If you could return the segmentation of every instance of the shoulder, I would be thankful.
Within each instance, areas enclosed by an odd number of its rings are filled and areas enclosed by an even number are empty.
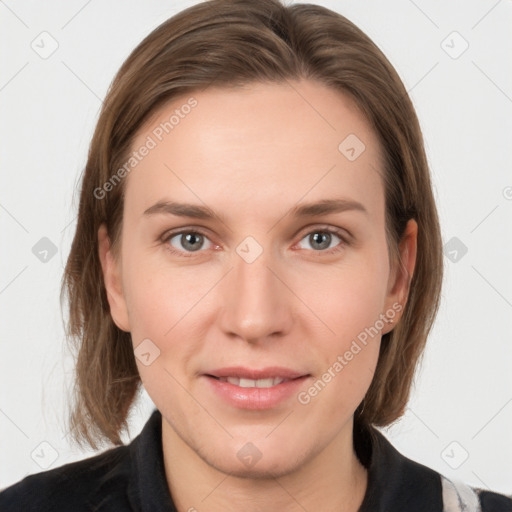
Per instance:
[[[33,511],[44,512],[72,511],[77,512],[88,510],[100,510],[92,502],[95,496],[101,495],[124,499],[126,487],[130,471],[130,463],[129,446],[121,446],[81,461],[70,463],[54,469],[29,476],[17,483],[0,492],[0,508],[2,512],[20,511],[29,512]]]
[[[356,451],[361,461],[368,468],[368,488],[360,512],[386,512],[390,510],[415,510],[415,512],[430,512],[434,511],[453,512],[512,512],[512,497],[502,494],[470,486],[462,482],[447,477],[427,466],[408,458],[398,451],[380,431],[373,427],[368,429],[359,427],[354,430]]]
[[[451,480],[442,475],[440,477],[442,486],[443,502],[445,512],[471,511],[478,512],[512,512],[512,496],[509,496],[475,487],[470,486],[460,481]]]
[[[166,510],[176,512],[166,481],[161,440],[161,415],[156,409],[139,434],[128,445],[113,448],[93,457],[56,468],[52,470],[29,476],[16,484],[0,492],[0,512],[123,512],[141,510],[144,506],[148,510]]]

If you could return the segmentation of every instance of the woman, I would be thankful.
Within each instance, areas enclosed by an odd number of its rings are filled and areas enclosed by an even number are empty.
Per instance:
[[[415,368],[438,308],[442,276],[441,236],[420,129],[412,104],[395,70],[368,37],[342,16],[321,7],[300,4],[287,7],[274,0],[256,2],[215,0],[189,8],[162,24],[139,45],[122,66],[109,91],[94,134],[83,179],[77,227],[63,282],[70,309],[69,333],[78,343],[76,402],[71,424],[76,438],[96,447],[104,438],[119,446],[91,458],[28,477],[0,494],[0,510],[197,510],[490,511],[512,510],[512,498],[459,484],[401,455],[375,427],[389,425],[404,413]],[[119,438],[141,383],[157,407],[140,435],[125,447]]]

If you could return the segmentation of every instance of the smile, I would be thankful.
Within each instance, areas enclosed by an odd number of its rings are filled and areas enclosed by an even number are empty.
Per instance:
[[[213,393],[212,398],[237,409],[256,410],[268,410],[281,407],[290,402],[312,376],[302,372],[283,367],[269,367],[262,369],[253,369],[238,366],[208,371],[201,376],[207,384],[207,393]]]
[[[245,388],[269,388],[277,385],[288,380],[280,377],[258,379],[254,380],[254,379],[231,377],[219,377],[218,380],[240,387]]]

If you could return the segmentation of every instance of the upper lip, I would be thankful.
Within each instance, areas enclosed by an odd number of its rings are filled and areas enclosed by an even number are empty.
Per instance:
[[[206,372],[205,375],[221,378],[232,377],[256,380],[277,377],[290,380],[307,375],[308,374],[283,367],[276,367],[278,366],[256,369],[238,366],[236,367],[226,367]]]

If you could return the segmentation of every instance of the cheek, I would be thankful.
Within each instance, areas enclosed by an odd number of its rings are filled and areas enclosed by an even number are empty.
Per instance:
[[[374,325],[380,319],[380,314],[384,312],[389,272],[387,258],[375,257],[376,254],[383,254],[379,248],[364,254],[354,254],[335,268],[323,269],[313,275],[307,280],[297,279],[296,286],[301,289],[300,296],[307,297],[307,304],[327,325],[338,339],[355,338],[359,332]]]
[[[144,251],[132,251],[131,257],[126,259],[123,269],[124,274],[125,294],[134,344],[138,342],[141,337],[164,341],[172,336],[174,328],[179,328],[182,321],[195,313],[193,308],[207,292],[211,284],[191,269],[170,268],[165,259],[165,255],[157,257],[144,254]]]
[[[372,380],[379,353],[382,329],[386,324],[384,320],[388,272],[388,258],[377,257],[373,255],[383,254],[380,247],[349,259],[335,270],[316,275],[309,280],[302,283],[302,288],[298,295],[308,298],[307,305],[317,316],[327,328],[322,330],[324,336],[318,336],[318,330],[312,323],[309,339],[315,340],[318,359],[323,363],[321,380],[330,384],[331,401],[355,400],[354,407],[358,404]]]
[[[347,420],[347,414],[352,414],[363,398],[372,381],[379,355],[382,329],[384,325],[381,315],[383,311],[385,283],[384,278],[376,285],[377,274],[380,267],[352,268],[350,272],[335,278],[323,281],[323,293],[318,290],[309,294],[311,309],[316,311],[324,324],[329,328],[324,336],[318,336],[318,324],[311,328],[310,339],[314,340],[315,346],[313,350],[314,357],[319,363],[317,367],[318,372],[310,386],[302,392],[298,399],[312,414],[324,416],[325,421],[334,425]]]
[[[221,303],[218,299],[212,302],[215,292],[215,285],[223,274],[205,266],[171,267],[165,256],[153,257],[133,251],[130,258],[126,258],[124,270],[126,278],[125,288],[132,341],[136,356],[138,352],[148,353],[147,346],[151,354],[157,354],[156,359],[147,366],[142,359],[136,359],[140,376],[149,395],[157,400],[162,398],[175,404],[182,402],[186,403],[190,398],[181,388],[180,383],[188,387],[197,365],[197,355],[202,352],[207,344],[207,332],[213,324],[214,305]],[[173,414],[177,414],[178,407]]]

